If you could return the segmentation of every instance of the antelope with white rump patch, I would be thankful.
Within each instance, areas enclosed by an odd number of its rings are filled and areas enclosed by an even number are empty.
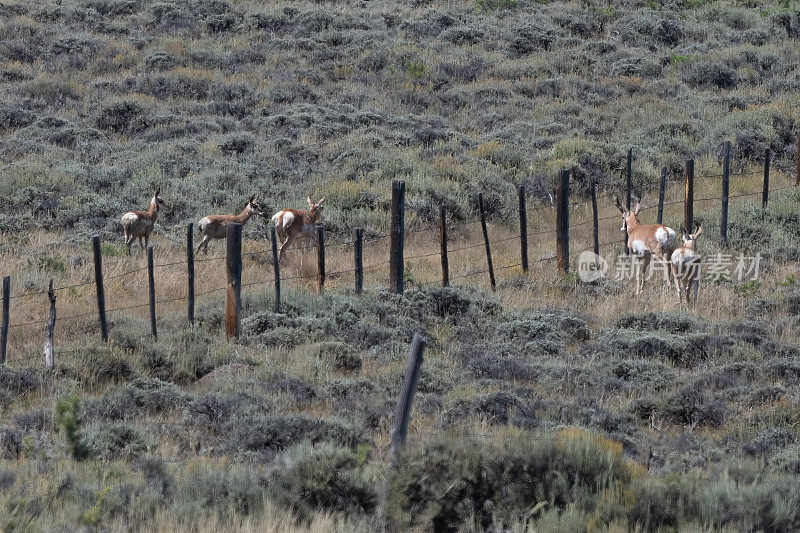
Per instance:
[[[227,223],[238,223],[243,225],[254,215],[259,215],[263,214],[263,208],[257,201],[257,194],[253,194],[249,199],[247,204],[242,212],[237,215],[211,215],[203,217],[198,223],[198,228],[203,238],[196,249],[198,254],[202,249],[204,253],[207,253],[208,242],[213,239],[221,239],[227,237]]]
[[[307,199],[309,210],[283,209],[274,215],[271,220],[275,224],[277,236],[282,242],[279,254],[279,260],[283,260],[285,248],[296,241],[304,241],[307,245],[310,240],[316,233],[316,225],[322,222],[322,205],[325,199],[324,197],[316,203],[312,202],[310,196]]]
[[[697,295],[702,268],[702,256],[696,252],[696,241],[702,232],[702,227],[698,226],[694,233],[689,234],[683,233],[683,246],[676,249],[671,256],[671,264],[676,287],[678,294],[679,302],[682,302],[682,291],[685,290],[687,307],[690,308],[696,305],[697,299]]]
[[[130,211],[125,213],[121,218],[127,250],[129,255],[131,255],[131,247],[134,239],[138,238],[141,249],[144,251],[149,244],[149,236],[153,229],[161,208],[167,209],[167,204],[159,197],[160,187],[156,189],[150,202],[148,210],[144,211]]]
[[[623,206],[617,197],[616,203],[623,216],[623,224],[620,231],[627,232],[628,238],[627,244],[629,252],[639,261],[638,267],[635,271],[637,288],[636,294],[640,293],[643,287],[645,274],[650,264],[651,256],[655,255],[658,261],[662,262],[667,272],[667,278],[671,277],[671,269],[668,265],[668,260],[674,247],[676,233],[672,228],[661,224],[647,225],[640,224],[638,217],[641,207],[638,202],[632,211]]]

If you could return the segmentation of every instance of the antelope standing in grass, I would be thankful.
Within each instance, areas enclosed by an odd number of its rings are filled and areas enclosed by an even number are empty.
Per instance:
[[[676,287],[678,293],[679,303],[682,302],[682,291],[685,290],[687,307],[690,308],[696,305],[699,284],[702,268],[702,256],[696,252],[696,241],[702,232],[702,227],[698,226],[694,233],[689,234],[683,233],[683,246],[676,249],[671,256],[671,265]]]
[[[322,222],[322,205],[325,199],[324,197],[316,203],[312,202],[310,196],[307,199],[309,210],[283,209],[274,215],[271,220],[275,225],[277,235],[281,242],[279,256],[279,260],[283,260],[285,248],[296,241],[303,241],[308,245],[309,241],[315,234],[317,224]]]
[[[653,255],[667,268],[667,278],[671,277],[671,269],[668,265],[668,261],[674,248],[676,234],[672,228],[661,224],[647,225],[640,224],[638,217],[641,207],[638,202],[632,211],[623,206],[617,197],[616,204],[623,216],[623,224],[620,231],[627,232],[628,238],[628,249],[635,260],[639,260],[635,272],[637,288],[636,295],[641,292],[644,282],[644,276],[648,269]]]
[[[160,187],[154,192],[147,211],[130,211],[125,213],[121,218],[127,250],[129,255],[131,255],[131,247],[134,239],[138,238],[141,249],[144,251],[149,244],[149,238],[159,214],[159,209],[167,209],[167,204],[159,197]]]
[[[253,194],[249,199],[247,204],[242,212],[237,215],[211,215],[203,217],[198,224],[198,229],[203,237],[197,248],[197,254],[202,250],[207,253],[208,242],[213,239],[221,239],[226,237],[227,233],[227,223],[239,223],[243,225],[254,215],[259,215],[263,214],[263,208],[257,201],[257,194]]]

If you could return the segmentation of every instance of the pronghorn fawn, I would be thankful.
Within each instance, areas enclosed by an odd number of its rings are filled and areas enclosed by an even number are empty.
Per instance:
[[[167,209],[167,204],[159,197],[160,187],[154,192],[147,211],[130,211],[125,213],[121,218],[127,250],[129,255],[131,254],[131,247],[134,239],[138,238],[141,249],[144,251],[149,244],[149,236],[153,229],[159,213],[160,208]]]
[[[672,228],[661,224],[647,225],[640,224],[638,217],[641,207],[638,202],[632,211],[621,205],[619,198],[616,198],[616,205],[622,213],[623,221],[621,231],[628,233],[628,250],[638,264],[635,270],[636,284],[636,294],[640,293],[643,287],[645,274],[648,270],[652,255],[656,257],[666,269],[668,279],[671,271],[668,265],[668,260],[674,247],[676,234]]]
[[[309,206],[309,210],[283,209],[274,215],[271,220],[275,225],[277,235],[281,242],[279,260],[283,259],[285,249],[291,244],[296,241],[304,241],[307,245],[312,237],[315,235],[316,225],[322,222],[322,205],[325,199],[324,197],[316,203],[312,202],[310,197],[306,197]]]
[[[685,289],[687,307],[690,308],[696,305],[698,291],[702,268],[702,257],[696,250],[696,241],[702,232],[702,227],[698,226],[694,232],[690,234],[683,233],[683,246],[676,249],[671,256],[671,265],[676,287],[678,294],[679,302],[682,302],[682,293]]]
[[[237,215],[211,215],[203,217],[198,224],[198,229],[203,237],[197,248],[198,254],[201,250],[207,254],[208,243],[213,239],[221,239],[226,237],[227,233],[227,223],[239,223],[243,225],[254,215],[259,215],[263,214],[263,208],[257,201],[257,194],[253,194],[249,199],[247,204],[242,212]]]

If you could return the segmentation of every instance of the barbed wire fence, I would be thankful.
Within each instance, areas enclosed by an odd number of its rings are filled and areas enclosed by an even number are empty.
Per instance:
[[[241,226],[238,232],[238,255],[229,253],[208,257],[195,257],[191,240],[192,224],[187,227],[187,258],[135,268],[103,277],[101,252],[97,238],[95,276],[76,283],[52,288],[51,313],[55,313],[55,295],[93,286],[97,289],[97,310],[38,320],[12,321],[11,302],[29,303],[37,297],[50,295],[48,289],[11,295],[9,275],[3,279],[3,319],[0,331],[0,364],[33,360],[36,355],[6,357],[9,331],[35,327],[47,328],[50,338],[54,326],[96,315],[104,325],[108,315],[149,307],[152,321],[152,335],[156,335],[156,308],[182,301],[188,302],[188,323],[193,324],[195,298],[226,291],[226,331],[234,338],[239,336],[241,290],[245,288],[274,286],[275,290],[276,310],[280,311],[280,287],[283,282],[317,280],[317,291],[322,293],[326,282],[349,274],[354,276],[358,294],[360,290],[358,276],[367,271],[389,268],[389,291],[402,294],[407,277],[406,270],[414,261],[429,260],[440,255],[442,263],[442,281],[413,281],[413,287],[449,286],[452,282],[488,275],[491,288],[495,288],[495,270],[502,272],[520,268],[523,275],[528,274],[531,264],[539,266],[556,262],[559,271],[570,271],[569,232],[582,231],[591,223],[595,254],[611,246],[626,245],[626,237],[599,242],[600,223],[622,218],[618,215],[598,217],[595,181],[591,182],[592,219],[569,225],[569,212],[587,203],[569,204],[569,170],[563,170],[556,192],[555,227],[528,231],[524,188],[518,187],[519,232],[506,237],[491,240],[486,229],[488,220],[481,200],[478,218],[456,222],[448,219],[445,208],[439,208],[440,220],[434,224],[406,232],[403,224],[393,224],[390,231],[363,240],[363,231],[354,233],[354,239],[319,246],[316,272],[309,274],[281,275],[277,257],[276,240],[271,247],[241,252]],[[723,244],[727,242],[727,208],[730,200],[761,195],[763,208],[768,206],[769,195],[798,187],[800,176],[795,176],[794,183],[770,188],[770,154],[765,152],[764,172],[729,173],[730,144],[726,143],[723,173],[694,175],[694,161],[687,160],[683,199],[665,201],[666,170],[662,168],[658,206],[642,206],[641,211],[658,209],[658,223],[662,222],[664,208],[682,204],[684,208],[684,226],[689,230],[693,223],[694,203],[720,201],[723,215],[719,225]],[[187,266],[187,292],[181,296],[157,299],[151,282],[149,302],[106,308],[103,300],[104,284],[121,282],[146,271],[152,280],[155,270]],[[346,252],[381,242],[389,239],[389,259],[364,266],[361,252],[354,255],[354,268],[325,271],[325,249]],[[225,263],[227,284],[195,291],[194,263]],[[486,268],[469,269],[453,275],[449,274],[449,256],[480,248],[486,248]],[[242,258],[268,258],[272,256],[273,276],[242,283]],[[423,237],[437,230],[439,234],[439,250],[404,256],[404,241],[409,236]],[[493,268],[491,246],[520,241],[520,261]],[[484,237],[482,241],[451,247],[447,241],[448,232],[466,228],[481,223]],[[545,236],[555,236],[556,253],[528,261],[529,239]],[[721,179],[722,195],[694,198],[694,179]],[[764,175],[760,190],[728,194],[730,178],[756,177]],[[393,195],[392,221],[404,220],[404,187],[402,183],[402,195]],[[625,185],[626,205],[629,209],[633,196],[631,154],[630,151]],[[511,214],[493,219],[493,224],[509,223],[515,216]],[[70,353],[71,349],[56,349],[57,354]],[[231,236],[235,224],[230,224],[228,239],[235,238]]]

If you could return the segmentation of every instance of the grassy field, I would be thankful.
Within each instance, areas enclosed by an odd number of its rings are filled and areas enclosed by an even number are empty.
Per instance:
[[[800,13],[796,2],[534,2],[523,0],[363,2],[67,0],[0,3],[0,262],[13,280],[8,362],[0,368],[0,525],[2,531],[267,531],[484,530],[545,531],[716,530],[791,531],[800,529],[800,192],[792,184],[800,105]],[[599,184],[602,253],[611,263],[622,248],[616,207],[628,147],[634,148],[634,185],[645,206],[641,221],[654,223],[661,166],[670,178],[664,222],[677,229],[681,225],[684,159],[697,161],[695,218],[705,227],[698,248],[708,261],[720,253],[761,257],[758,279],[704,281],[696,310],[681,310],[674,289],[652,279],[637,298],[631,283],[609,278],[590,284],[555,272],[551,194],[557,169],[572,168],[571,258],[591,246],[590,178]],[[237,213],[255,191],[270,212],[324,196],[328,272],[325,296],[314,295],[314,259],[291,258],[284,270],[283,314],[273,314],[272,269],[266,249],[267,220],[253,218],[245,228],[243,336],[233,343],[224,340],[222,242],[214,242],[197,266],[197,325],[186,325],[185,224],[211,213]],[[149,337],[144,254],[125,255],[118,218],[128,209],[143,209],[156,185],[172,209],[158,220],[154,234],[159,340]],[[392,470],[387,467],[390,433],[410,340],[419,331],[428,341],[405,450]],[[406,293],[387,293],[390,180],[407,182]],[[102,241],[111,342],[99,339],[90,236]],[[729,248],[719,244],[721,145],[734,143]],[[57,292],[56,367],[45,371],[42,352],[47,280],[67,289]],[[452,288],[441,289],[436,229],[439,205],[449,209]],[[519,269],[516,187],[522,185],[529,197],[530,246],[531,272]],[[490,291],[485,266],[480,226],[475,224],[477,192],[485,198],[499,287]],[[366,228],[364,295],[352,293],[351,231]],[[773,150],[770,205],[764,210],[756,193],[765,148]]]

